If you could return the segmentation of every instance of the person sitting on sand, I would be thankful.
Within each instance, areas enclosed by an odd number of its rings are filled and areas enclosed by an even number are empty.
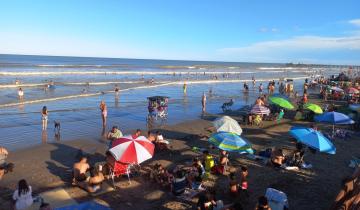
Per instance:
[[[240,187],[236,177],[236,174],[233,172],[232,171],[229,175],[229,186],[230,190],[229,188],[230,194],[234,197],[236,197],[238,195],[239,191],[239,187]]]
[[[225,168],[229,160],[228,159],[228,154],[225,150],[221,150],[219,159],[219,163],[217,165],[212,168],[212,172],[215,173],[220,174],[224,174],[225,170]]]
[[[274,151],[273,150],[271,157],[271,162],[274,167],[278,168],[282,166],[284,164],[285,160],[285,154],[284,156],[283,151],[282,149],[278,149]]]
[[[169,144],[169,141],[165,140],[163,136],[160,132],[161,131],[156,131],[155,138],[155,143],[158,149],[163,150],[163,149],[167,149],[167,145]]]
[[[73,184],[77,185],[81,185],[85,183],[83,182],[86,182],[87,178],[86,173],[90,168],[89,164],[87,162],[87,157],[83,156],[84,157],[81,157],[79,162],[75,163],[73,167]]]
[[[147,139],[153,143],[155,143],[156,139],[156,136],[150,131],[148,131]]]
[[[87,191],[91,193],[94,193],[100,190],[101,190],[101,185],[104,180],[104,176],[102,172],[95,168],[91,168],[90,171],[90,177],[88,182],[88,186],[86,188]]]
[[[111,146],[113,141],[123,136],[122,132],[118,128],[117,126],[113,126],[111,130],[109,132],[107,136],[107,139],[110,140],[109,143],[109,149]]]
[[[264,196],[260,196],[258,200],[257,206],[256,206],[255,210],[271,210],[270,205],[269,207],[268,199]]]
[[[204,151],[203,152],[203,165],[205,166],[205,170],[206,172],[210,172],[211,170],[214,166],[215,162],[213,156],[208,153],[210,152],[206,150]]]
[[[138,138],[141,134],[141,130],[139,129],[137,129],[133,135],[132,133],[132,138],[134,139]]]
[[[240,187],[243,193],[244,192],[247,196],[248,191],[247,193],[248,187],[248,180],[247,182],[248,171],[247,167],[243,166],[241,168],[241,183]]]
[[[150,179],[151,179],[157,183],[162,185],[163,186],[168,186],[169,183],[172,176],[161,164],[157,163],[156,163],[150,173]]]
[[[34,201],[32,195],[32,187],[27,184],[26,180],[23,179],[18,182],[18,184],[17,188],[14,192],[12,198],[15,203],[15,209],[18,210],[26,209],[30,207],[33,203]]]
[[[182,170],[177,170],[176,173],[175,177],[171,184],[170,189],[172,193],[176,196],[180,196],[181,195],[185,192],[185,188],[188,186],[188,182],[185,176],[185,172]]]
[[[202,164],[200,159],[198,158],[194,158],[192,167],[191,168],[187,178],[188,178],[188,181],[192,189],[197,189],[201,188],[202,183],[202,179],[205,173],[205,170]]]
[[[0,181],[4,175],[5,174],[9,172],[12,172],[14,165],[11,163],[6,163],[6,160],[9,153],[7,149],[4,147],[0,147]]]

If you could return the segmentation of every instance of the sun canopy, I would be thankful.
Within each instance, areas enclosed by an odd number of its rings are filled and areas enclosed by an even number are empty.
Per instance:
[[[148,140],[148,139],[143,136],[140,136],[135,139],[130,135],[131,136],[125,136],[118,139],[114,140],[112,144],[112,148],[108,151],[112,154],[116,161],[132,164],[139,164],[153,157],[154,151],[154,144]]]
[[[323,112],[322,108],[318,105],[316,104],[310,103],[306,103],[304,106],[304,108],[312,111],[317,114],[322,114]]]
[[[320,132],[310,128],[300,127],[292,127],[289,132],[297,141],[302,143],[308,146],[321,152],[329,153],[330,154],[334,154],[336,153],[336,149],[332,142],[328,139]]]
[[[223,150],[229,151],[244,152],[253,153],[253,149],[252,151],[251,146],[248,142],[248,141],[236,134],[228,132],[219,132],[214,134],[209,138],[208,142],[214,145],[220,149]]]
[[[269,97],[269,99],[272,103],[277,105],[283,108],[288,109],[293,109],[294,107],[289,101],[284,98],[280,97]]]
[[[320,122],[322,122],[332,124],[353,124],[354,122],[350,117],[342,113],[336,112],[328,112],[324,113],[315,117],[315,121]]]
[[[221,131],[234,133],[238,135],[241,135],[242,133],[242,129],[238,123],[237,121],[232,118],[228,116],[222,116],[224,117],[217,118],[213,123],[214,126],[217,130],[217,132],[221,132]]]

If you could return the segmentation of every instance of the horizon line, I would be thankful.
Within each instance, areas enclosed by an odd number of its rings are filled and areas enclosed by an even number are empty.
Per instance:
[[[334,64],[314,63],[304,63],[296,62],[298,63],[290,62],[285,62],[287,63],[281,62],[261,62],[241,61],[231,61],[211,60],[197,60],[177,59],[170,59],[150,58],[139,58],[119,57],[105,57],[99,56],[101,57],[87,56],[83,56],[75,55],[77,56],[71,55],[53,55],[33,54],[15,54],[9,53],[11,54],[4,53],[0,53],[0,56],[4,55],[17,56],[15,55],[22,56],[32,56],[53,57],[63,57],[84,58],[92,58],[113,59],[119,59],[140,60],[148,60],[169,61],[181,61],[192,62],[190,61],[197,62],[208,62],[229,63],[245,63],[266,64],[282,64],[287,65],[285,64],[302,65],[311,65],[332,66],[352,66],[352,67],[356,66],[360,66],[360,65],[344,64]]]

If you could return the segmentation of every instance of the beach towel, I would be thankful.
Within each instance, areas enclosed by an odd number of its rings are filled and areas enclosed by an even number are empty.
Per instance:
[[[101,190],[100,190],[96,192],[91,194],[91,195],[95,197],[106,193],[114,191],[115,189],[106,182],[103,182],[101,185]]]
[[[78,203],[73,199],[71,197],[64,188],[57,188],[52,190],[41,193],[40,194],[39,196],[42,198],[45,203],[47,203],[51,204],[51,207],[55,209],[59,207],[61,207],[69,205],[74,205]],[[35,203],[27,210],[38,210],[40,207],[41,203],[39,202]]]

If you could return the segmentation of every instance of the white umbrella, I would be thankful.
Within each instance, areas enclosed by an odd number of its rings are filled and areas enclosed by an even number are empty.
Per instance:
[[[241,135],[242,133],[242,129],[238,123],[237,121],[232,118],[228,116],[222,116],[224,117],[217,118],[213,123],[214,126],[217,130],[217,132],[221,132],[221,131],[225,132],[229,132],[234,133],[238,135]]]

